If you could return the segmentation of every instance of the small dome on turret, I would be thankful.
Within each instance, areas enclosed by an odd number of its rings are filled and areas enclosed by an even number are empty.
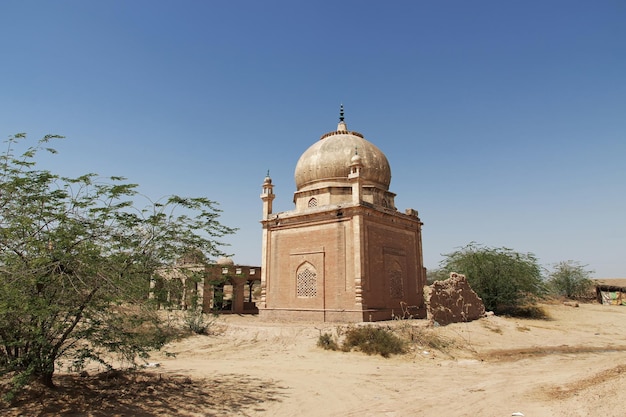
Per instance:
[[[217,265],[234,265],[234,261],[229,257],[220,257],[216,262]]]
[[[356,165],[362,165],[362,159],[358,153],[358,152],[355,151],[355,155],[351,158],[351,162],[350,164],[351,166]]]

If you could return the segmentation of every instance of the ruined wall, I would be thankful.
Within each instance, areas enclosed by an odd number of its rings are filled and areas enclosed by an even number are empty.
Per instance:
[[[432,284],[431,289],[430,301],[428,307],[429,314],[432,320],[441,325],[458,322],[466,322],[475,320],[484,316],[485,312],[484,304],[478,296],[471,288],[465,276],[457,273],[451,273],[450,278],[444,281],[437,281]]]

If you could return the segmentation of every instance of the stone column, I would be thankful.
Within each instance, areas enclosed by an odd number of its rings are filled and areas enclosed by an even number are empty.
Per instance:
[[[244,281],[239,279],[235,279],[233,283],[233,304],[232,313],[243,313],[244,309]]]

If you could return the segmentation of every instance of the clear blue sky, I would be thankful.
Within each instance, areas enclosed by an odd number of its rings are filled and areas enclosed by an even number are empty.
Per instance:
[[[241,229],[228,240],[236,263],[259,264],[261,249],[261,185],[268,168],[276,187],[275,212],[293,209],[294,169],[299,156],[323,134],[336,128],[339,104],[345,104],[348,128],[361,132],[387,155],[392,169],[391,191],[396,193],[397,209],[416,208],[423,222],[424,257],[427,268],[436,268],[444,255],[470,242],[534,253],[543,266],[570,259],[589,265],[597,277],[626,277],[626,1],[611,1],[464,1],[319,1],[168,1],[4,0],[0,2],[0,130],[4,138],[21,131],[36,139],[50,132],[68,137],[55,147],[61,152],[49,163],[53,170],[69,176],[93,171],[103,175],[122,175],[141,185],[140,190],[154,199],[171,194],[207,197],[220,203],[223,224]]]

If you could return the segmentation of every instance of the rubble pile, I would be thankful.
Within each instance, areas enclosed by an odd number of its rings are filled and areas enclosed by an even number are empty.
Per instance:
[[[485,312],[484,304],[481,299],[471,288],[465,276],[454,272],[450,274],[450,278],[444,281],[435,281],[431,286],[430,301],[428,307],[431,320],[441,325],[458,322],[467,322],[475,320],[484,316]]]

